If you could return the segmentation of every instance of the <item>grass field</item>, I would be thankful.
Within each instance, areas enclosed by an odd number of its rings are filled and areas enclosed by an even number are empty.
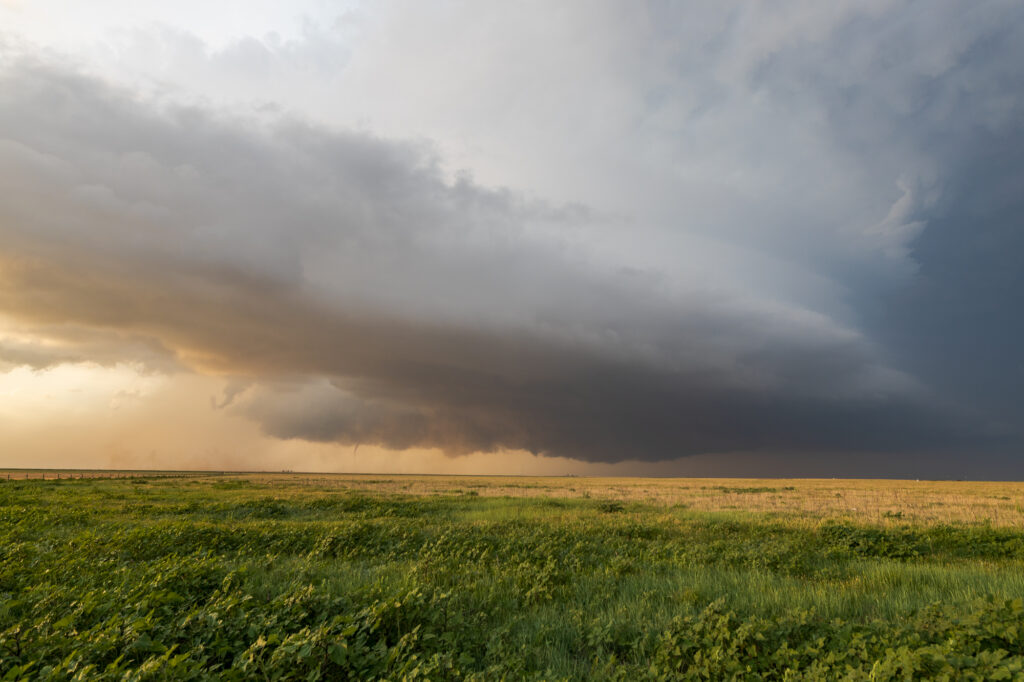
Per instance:
[[[0,483],[0,679],[117,679],[1024,679],[1024,485],[1013,483],[461,477],[256,474],[227,476],[100,478],[78,471],[42,479],[16,472]]]

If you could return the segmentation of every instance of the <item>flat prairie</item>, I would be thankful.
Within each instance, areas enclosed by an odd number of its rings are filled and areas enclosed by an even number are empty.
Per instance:
[[[272,486],[310,485],[331,489],[384,493],[424,495],[473,493],[490,497],[599,498],[669,507],[678,506],[706,512],[738,511],[795,519],[841,519],[887,525],[912,522],[921,524],[978,523],[1009,527],[1024,527],[1024,482],[994,482],[833,479],[650,478],[473,476],[365,475],[337,474],[250,474],[245,477]]]
[[[578,478],[13,470],[0,473],[0,679],[148,679],[737,680],[1024,679],[1024,485],[1017,483],[831,480]]]

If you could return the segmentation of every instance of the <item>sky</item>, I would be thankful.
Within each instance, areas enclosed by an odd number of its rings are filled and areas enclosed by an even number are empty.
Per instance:
[[[184,468],[425,473],[964,478],[1024,479],[1024,38],[1024,5],[1017,2],[790,1],[774,3],[588,1],[495,3],[449,0],[430,2],[196,2],[0,0],[0,466]]]

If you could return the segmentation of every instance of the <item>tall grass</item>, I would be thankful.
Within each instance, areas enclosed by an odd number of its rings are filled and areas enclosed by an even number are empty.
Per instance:
[[[13,481],[0,486],[0,674],[27,677],[132,676],[150,668],[165,677],[312,675],[373,677],[586,679],[628,677],[696,677],[726,675],[735,661],[770,678],[801,670],[813,680],[816,641],[859,641],[841,646],[851,671],[878,665],[912,666],[968,665],[948,657],[960,650],[1008,652],[995,659],[973,657],[971,665],[1008,665],[1024,643],[999,625],[1019,617],[1005,603],[1024,594],[1024,531],[984,524],[914,523],[895,518],[875,524],[837,514],[812,517],[747,510],[707,511],[626,497],[476,496],[449,484],[445,494],[422,496],[380,491],[381,482],[362,490],[254,479]],[[741,644],[750,632],[805,648],[762,656],[763,645]],[[763,481],[723,493],[752,498],[787,486]],[[880,641],[904,641],[906,659],[890,659]],[[707,660],[701,649],[734,651],[731,659]],[[998,624],[977,636],[977,619]]]

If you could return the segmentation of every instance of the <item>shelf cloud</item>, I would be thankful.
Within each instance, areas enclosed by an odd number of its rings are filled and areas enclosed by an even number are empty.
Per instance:
[[[488,81],[465,64],[443,60],[446,32],[470,23],[483,9],[458,4],[425,21],[432,38],[400,41],[405,66],[438,85],[423,103],[424,136],[411,110],[406,136],[392,107],[378,129],[329,123],[333,109],[239,108],[203,96],[185,100],[167,88],[152,92],[8,39],[0,61],[0,234],[0,367],[133,363],[141,372],[222,376],[226,387],[210,408],[255,423],[268,437],[397,449],[438,448],[451,455],[518,450],[591,462],[656,461],[719,453],[903,456],[983,454],[1010,471],[1021,446],[1023,364],[1017,349],[1024,327],[1016,302],[1024,293],[1024,154],[1021,11],[1013,5],[917,7],[900,3],[778,11],[649,5],[639,19],[615,2],[591,11],[569,3],[518,64],[502,61],[513,47],[499,39],[480,50]],[[187,52],[213,90],[224,70],[286,70],[317,56],[344,71],[335,84],[388,101],[369,65],[401,91],[412,87],[375,38],[339,47],[319,33],[288,45],[263,40],[217,48],[154,28],[178,57]],[[364,34],[409,37],[417,10],[386,5],[359,20]],[[483,148],[479,173],[452,167],[464,159],[450,131],[463,130]],[[267,99],[277,101],[280,82],[268,76]],[[460,99],[476,84],[480,100]]]

